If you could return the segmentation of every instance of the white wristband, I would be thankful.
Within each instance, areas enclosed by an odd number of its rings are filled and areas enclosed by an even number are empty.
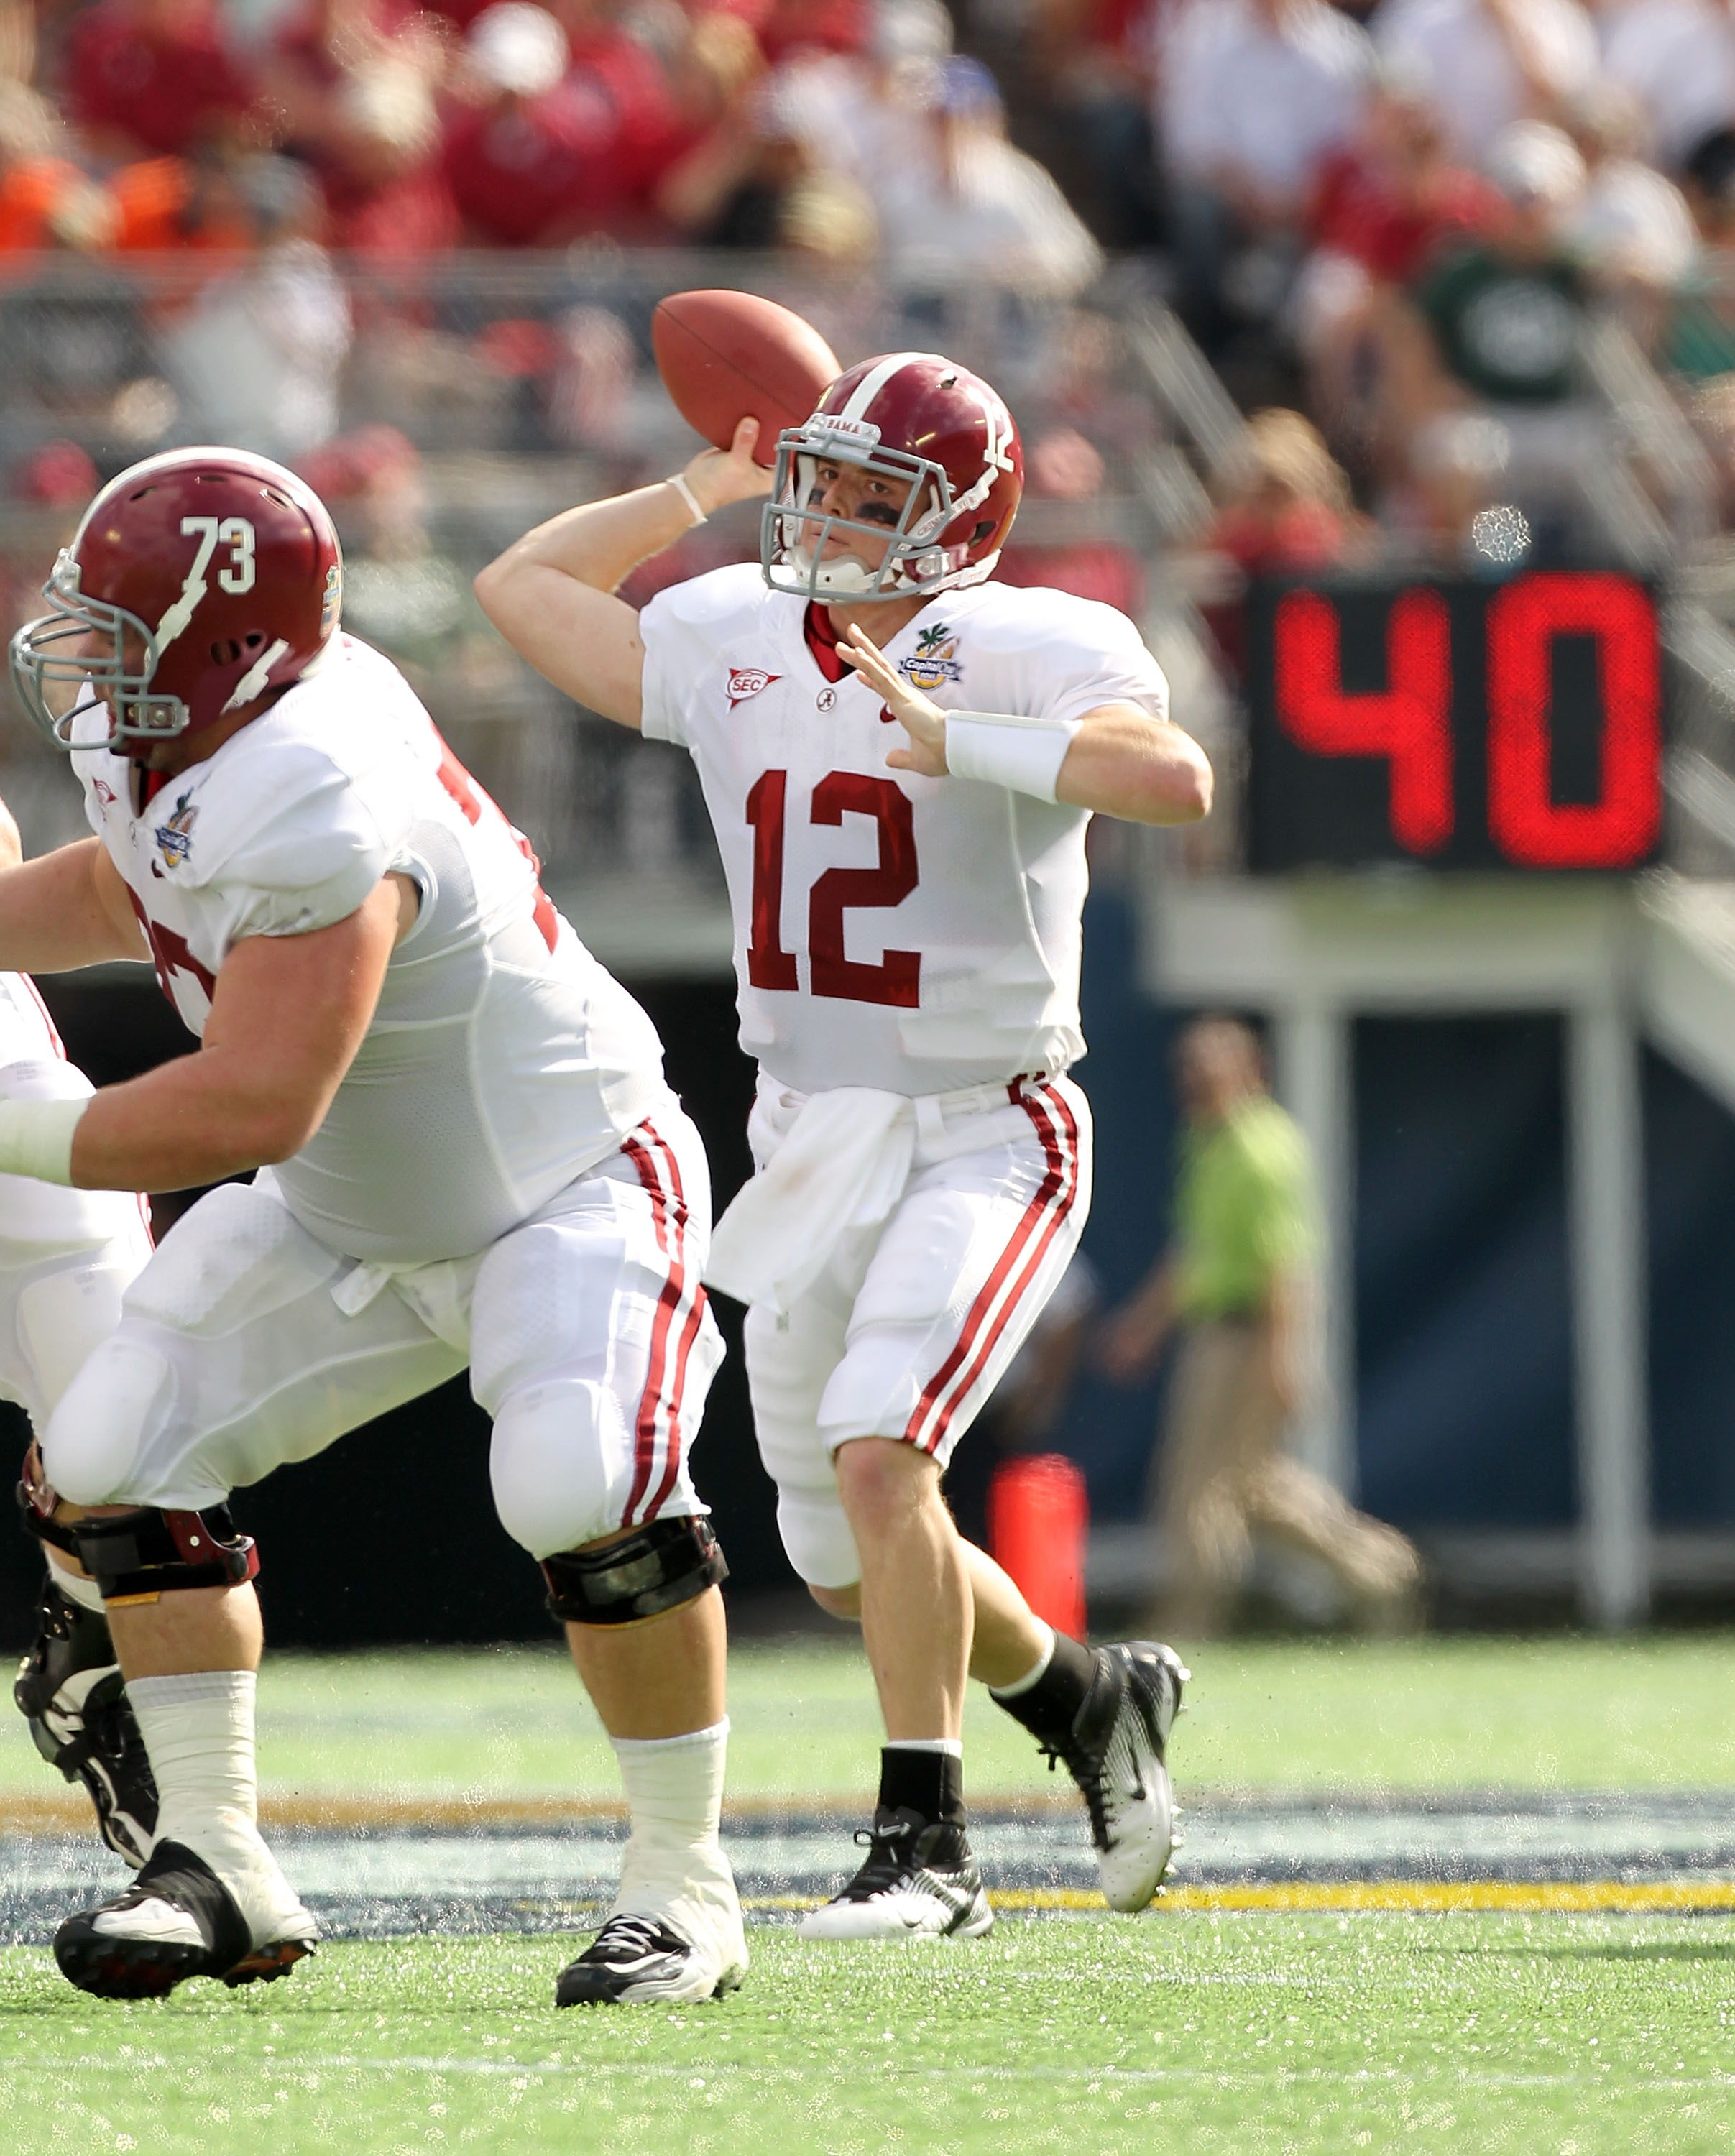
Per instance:
[[[81,1098],[0,1101],[0,1173],[16,1174],[62,1185],[72,1183],[71,1158],[74,1130],[90,1104],[89,1096]]]
[[[957,711],[946,714],[945,756],[950,773],[1020,792],[1053,804],[1056,800],[1056,786],[1062,762],[1082,722],[1024,716]]]
[[[676,490],[690,512],[694,526],[704,525],[708,520],[683,472],[670,475],[666,482]]]

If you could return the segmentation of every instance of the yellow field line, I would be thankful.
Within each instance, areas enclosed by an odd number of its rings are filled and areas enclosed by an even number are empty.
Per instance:
[[[1735,1912],[1735,1882],[1727,1880],[1567,1882],[1477,1881],[1448,1883],[1394,1880],[1235,1887],[1178,1886],[1165,1889],[1154,1906],[1157,1912],[1471,1912],[1656,1913]],[[1101,1895],[1086,1890],[1040,1889],[991,1891],[992,1905],[1009,1911],[1101,1910]]]
[[[1231,1887],[1181,1887],[1165,1889],[1153,1905],[1153,1912],[1245,1912],[1450,1913],[1461,1912],[1667,1913],[1735,1912],[1735,1881],[1561,1882],[1470,1881],[1454,1884],[1390,1881]],[[1106,1905],[1099,1892],[1081,1889],[990,1890],[988,1898],[994,1909],[1009,1912],[1103,1912]],[[743,1907],[756,1911],[799,1911],[821,1906],[813,1896],[780,1895],[743,1897]]]

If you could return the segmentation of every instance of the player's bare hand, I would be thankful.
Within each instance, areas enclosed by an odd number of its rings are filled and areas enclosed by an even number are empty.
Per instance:
[[[707,449],[693,457],[683,474],[707,516],[733,502],[762,497],[770,493],[774,473],[753,461],[760,429],[758,419],[747,416],[737,424],[730,449]]]
[[[889,766],[934,778],[947,775],[945,713],[893,669],[859,623],[851,623],[839,639],[840,651],[855,666],[860,677],[876,692],[909,737],[910,747],[894,749],[886,757]]]

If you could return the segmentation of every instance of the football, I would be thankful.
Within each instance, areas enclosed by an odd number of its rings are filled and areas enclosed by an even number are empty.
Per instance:
[[[824,390],[842,370],[837,357],[818,331],[794,312],[760,296],[735,290],[696,290],[670,295],[656,305],[652,321],[653,349],[660,377],[682,417],[714,446],[727,449],[740,419],[751,414],[761,421],[756,461],[768,467],[774,462],[778,434],[809,417]]]

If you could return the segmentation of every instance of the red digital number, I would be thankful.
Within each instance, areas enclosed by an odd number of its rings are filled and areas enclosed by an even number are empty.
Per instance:
[[[1401,593],[1391,608],[1386,634],[1387,688],[1379,692],[1346,693],[1342,687],[1340,628],[1332,602],[1314,592],[1291,591],[1278,603],[1274,625],[1274,661],[1279,720],[1295,742],[1319,755],[1384,757],[1390,766],[1390,824],[1394,836],[1409,852],[1435,853],[1450,839],[1454,829],[1450,622],[1445,603],[1437,593],[1420,588]]]
[[[814,788],[809,819],[814,824],[839,826],[846,813],[871,816],[878,827],[879,859],[874,868],[830,868],[819,877],[809,893],[808,938],[814,995],[909,1009],[919,1006],[920,953],[888,948],[877,965],[851,960],[845,956],[844,915],[850,910],[896,906],[916,888],[918,879],[911,803],[891,780],[859,773],[832,772]],[[781,946],[781,931],[787,772],[768,769],[755,783],[747,798],[746,815],[754,834],[748,962],[749,983],[757,987],[794,991],[798,986],[796,957]]]
[[[1520,865],[1541,868],[1625,867],[1645,860],[1655,843],[1661,820],[1661,685],[1656,619],[1650,596],[1630,578],[1606,572],[1539,572],[1508,585],[1491,602],[1487,618],[1488,789],[1490,833],[1507,859]],[[1592,635],[1598,640],[1602,706],[1600,798],[1592,805],[1557,804],[1551,798],[1551,655],[1553,639],[1563,634]]]
[[[798,986],[796,957],[782,947],[780,942],[787,772],[773,768],[762,773],[747,796],[746,817],[753,831],[753,867],[747,958],[749,981],[753,987],[794,992]]]

